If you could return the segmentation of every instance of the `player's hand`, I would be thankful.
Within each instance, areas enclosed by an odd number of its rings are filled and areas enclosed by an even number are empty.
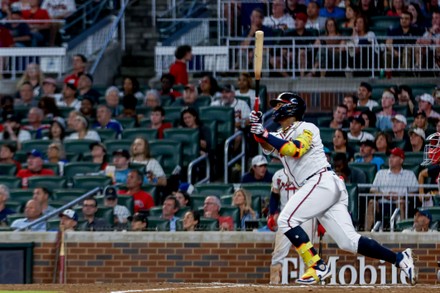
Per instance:
[[[262,136],[266,130],[265,129],[261,123],[252,123],[251,126],[250,132],[258,136]]]
[[[326,230],[322,225],[321,223],[318,223],[318,229],[317,227],[318,236],[320,237],[325,235],[326,231]]]
[[[270,230],[276,232],[278,228],[277,224],[277,220],[278,214],[274,214],[276,215],[270,215],[267,220],[267,226]]]
[[[249,119],[250,123],[261,123],[262,112],[261,111],[257,111],[259,112],[253,110],[253,112],[252,110],[249,116]]]

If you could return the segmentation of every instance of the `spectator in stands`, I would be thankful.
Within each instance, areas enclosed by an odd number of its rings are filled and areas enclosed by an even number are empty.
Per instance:
[[[19,91],[19,96],[14,102],[14,106],[25,106],[30,107],[37,106],[37,102],[38,103],[36,99],[34,99],[33,91],[33,87],[31,83],[29,82],[25,82],[20,86]]]
[[[391,10],[390,8],[386,13],[387,16],[398,17],[402,15],[402,14],[406,9],[405,5],[404,0],[392,0]]]
[[[417,98],[419,110],[417,111],[424,111],[428,119],[429,118],[440,119],[440,114],[432,109],[432,108],[434,104],[434,98],[429,94],[426,93]]]
[[[99,135],[96,131],[92,130],[89,129],[89,123],[85,117],[79,114],[75,119],[74,128],[74,132],[64,139],[66,139],[66,140],[87,139],[99,141],[101,141],[101,139]]]
[[[157,129],[157,138],[162,140],[164,136],[163,131],[166,129],[171,128],[173,127],[172,123],[168,122],[164,122],[166,113],[165,112],[164,108],[160,106],[153,108],[152,112],[150,113],[150,117],[151,123],[148,128]]]
[[[101,95],[98,91],[93,88],[93,77],[91,74],[85,73],[80,76],[78,80],[78,88],[79,94],[78,98],[81,100],[87,97],[91,98],[94,102],[95,103],[99,103],[99,98]]]
[[[376,7],[375,2],[377,1],[371,0],[362,0],[360,1],[359,2],[359,6],[360,14],[365,15],[369,21],[370,21],[372,17],[380,15],[383,12],[381,11],[380,11],[379,7]]]
[[[358,111],[356,107],[357,107],[358,98],[357,97],[355,94],[346,94],[344,97],[343,103],[347,108],[347,118],[350,118],[359,116],[361,113],[361,111]]]
[[[8,140],[13,141],[17,143],[17,148],[21,150],[21,144],[23,141],[30,140],[31,138],[29,131],[21,129],[21,119],[18,117],[11,114],[6,115],[6,120],[3,124],[3,132],[0,133],[0,140]]]
[[[420,128],[425,131],[427,130],[429,123],[428,125],[428,120],[424,111],[419,111],[421,112],[417,112],[414,116],[414,121],[412,125],[411,124],[412,128]]]
[[[22,13],[23,19],[28,20],[42,20],[42,22],[33,23],[29,24],[31,29],[32,37],[32,47],[45,46],[49,43],[50,39],[50,35],[51,23],[49,22],[43,22],[51,19],[49,15],[47,10],[40,7],[40,0],[29,0],[30,10],[23,10]]]
[[[197,110],[191,107],[187,107],[181,111],[180,122],[180,126],[183,128],[197,129],[199,133],[200,152],[202,155],[208,153],[211,148],[210,141],[211,132],[209,128],[203,125],[199,117]]]
[[[417,40],[416,44],[425,45],[438,45],[432,54],[427,48],[421,48],[421,52],[417,51],[416,60],[416,68],[421,68],[419,67],[425,68],[425,66],[434,66],[430,60],[432,55],[434,54],[434,57],[438,59],[440,56],[440,50],[437,48],[440,43],[440,10],[434,10],[432,13],[431,27],[426,30],[421,38]],[[439,65],[439,62],[437,60],[436,65]],[[428,63],[425,61],[429,60]]]
[[[9,115],[14,115],[14,99],[13,97],[8,95],[5,95],[0,98],[0,106],[1,116],[4,122],[5,120],[6,122],[6,117]],[[3,131],[3,125],[0,124],[0,131]]]
[[[64,81],[65,84],[71,83],[73,79],[73,83],[77,88],[78,84],[79,78],[82,74],[86,73],[86,68],[88,60],[87,59],[84,55],[80,54],[77,54],[73,56],[72,65],[73,69],[73,73],[65,78]]]
[[[233,231],[234,229],[234,222],[231,216],[220,216],[221,203],[219,198],[215,196],[208,196],[205,198],[204,205],[204,217],[206,218],[210,218],[217,219],[219,223],[219,227],[220,231]]]
[[[161,100],[159,92],[155,89],[151,89],[146,92],[144,99],[144,106],[146,106],[151,109],[152,109],[157,106],[160,106],[161,104]]]
[[[161,76],[160,82],[161,80],[161,87],[160,96],[168,96],[172,98],[172,101],[176,101],[175,100],[182,95],[179,91],[173,89],[173,85],[175,84],[175,78],[172,74],[168,73],[166,73]],[[181,85],[185,85],[187,84],[183,84]]]
[[[423,30],[427,27],[427,23],[425,22],[423,13],[419,5],[420,4],[414,3],[416,2],[412,2],[408,5],[407,9],[412,15],[412,22],[411,24],[416,27],[418,27]]]
[[[10,31],[6,27],[2,26],[0,28],[0,47],[4,48],[13,47],[14,45],[14,41]],[[3,59],[2,62],[4,62]]]
[[[35,200],[31,199],[31,200],[27,201],[24,212],[25,217],[24,218],[16,219],[10,226],[11,228],[16,229],[22,228],[35,221],[42,216],[42,209],[40,204]],[[37,232],[42,232],[46,231],[46,222],[42,222],[29,228],[30,231]]]
[[[42,109],[35,107],[31,107],[33,108],[30,108],[27,116],[28,122],[29,123],[21,128],[30,131],[40,131],[44,129],[48,129],[49,125],[48,124],[44,124],[42,123],[44,118],[44,113]]]
[[[241,183],[271,183],[273,174],[267,171],[267,163],[268,165],[267,159],[262,155],[258,155],[252,158],[250,171],[243,175],[242,180],[241,178]]]
[[[400,105],[407,105],[409,113],[413,114],[414,112],[415,104],[415,100],[412,93],[412,88],[409,86],[405,85],[401,85],[398,89],[398,94],[397,92],[398,97],[397,104]]]
[[[250,98],[250,104],[252,108],[254,107],[255,99],[256,94],[254,89],[252,89],[252,78],[250,74],[246,72],[243,72],[239,74],[239,75],[237,83],[237,88],[235,91],[235,95],[238,96],[245,96]]]
[[[77,88],[73,80],[72,80],[67,83],[64,84],[62,96],[61,100],[56,104],[60,107],[68,107],[73,108],[78,111],[80,111],[79,110],[81,106],[81,101],[77,99],[78,95],[78,93]]]
[[[360,150],[360,157],[356,158],[354,162],[361,163],[366,163],[375,164],[377,168],[376,170],[380,170],[382,165],[384,164],[384,160],[380,157],[374,155],[377,150],[376,145],[373,140],[366,140],[362,142],[361,141]]]
[[[22,169],[18,172],[16,176],[22,179],[22,187],[27,189],[28,183],[28,178],[35,176],[54,176],[55,174],[53,170],[43,168],[44,158],[43,153],[35,149],[34,149],[27,153],[27,169]]]
[[[145,173],[147,174],[148,183],[160,186],[167,186],[167,179],[165,174],[160,164],[155,158],[151,157],[149,145],[148,141],[142,138],[138,137],[133,142],[130,148],[131,157],[130,161],[134,163],[138,163],[146,165]]]
[[[375,128],[377,119],[376,114],[372,111],[368,109],[367,109],[363,111],[362,111],[360,116],[364,119],[365,123],[365,128]]]
[[[12,37],[13,41],[15,47],[31,47],[32,35],[31,30],[28,24],[24,22],[20,22],[22,19],[22,14],[20,10],[11,10],[9,19],[17,22],[9,23],[4,26],[9,30]]]
[[[345,8],[345,20],[342,24],[341,27],[344,28],[349,28],[354,29],[355,25],[355,21],[357,17],[359,14],[359,10],[354,6],[350,5],[346,7]]]
[[[94,142],[89,145],[93,164],[94,163],[96,163],[101,165],[101,170],[105,170],[108,165],[107,160],[107,154],[106,156],[107,151],[105,145],[100,142]]]
[[[82,212],[85,222],[78,227],[78,230],[85,231],[106,231],[111,230],[111,224],[102,218],[97,217],[96,214],[98,210],[98,204],[96,198],[91,197],[84,200],[82,206]]]
[[[167,196],[164,201],[163,205],[162,206],[162,213],[161,218],[168,220],[169,220],[170,224],[170,231],[176,231],[176,222],[180,219],[176,215],[180,207],[179,202],[174,196]]]
[[[402,148],[406,149],[410,149],[411,148],[410,143],[410,139],[408,134],[406,130],[407,122],[406,117],[401,114],[396,114],[392,119],[393,125],[392,129],[393,131],[392,136],[393,142],[397,142],[404,141],[405,146]]]
[[[187,69],[187,64],[192,58],[192,50],[191,46],[187,45],[182,45],[176,48],[174,55],[176,59],[174,63],[170,67],[169,72],[174,78],[174,84],[186,85],[189,81]]]
[[[123,128],[121,124],[116,120],[111,118],[112,116],[111,110],[108,106],[104,105],[100,105],[97,109],[97,121],[93,124],[93,128],[96,129],[111,129],[115,131],[118,137],[120,137],[122,133]]]
[[[363,183],[367,183],[366,175],[363,171],[359,169],[354,167],[350,167],[348,164],[349,162],[346,154],[340,153],[336,153],[333,158],[333,167],[335,172],[340,178],[342,177],[345,183],[358,184]]]
[[[198,211],[194,211],[192,210],[187,212],[186,212],[184,216],[182,221],[183,223],[183,230],[186,231],[196,231],[199,229],[200,219],[200,214]]]
[[[217,81],[211,74],[206,74],[200,79],[199,83],[199,87],[198,90],[199,96],[207,96],[211,97],[212,101],[214,101],[218,99],[220,99],[221,95]]]
[[[33,199],[39,203],[41,207],[42,215],[46,215],[56,210],[56,208],[52,206],[48,203],[50,195],[50,191],[47,188],[40,186],[33,189]]]
[[[367,107],[371,110],[373,110],[373,107],[379,106],[379,105],[376,101],[371,99],[372,97],[372,87],[369,83],[363,82],[361,82],[358,88],[358,101],[357,106]]]
[[[63,119],[59,118],[52,120],[48,135],[42,139],[50,140],[62,144],[66,135],[65,123]]]
[[[42,4],[42,8],[47,10],[50,17],[55,20],[64,20],[76,11],[76,4],[74,0],[64,0],[56,2],[52,0],[43,0]],[[53,47],[56,43],[57,32],[61,29],[62,25],[61,23],[51,23],[51,31],[49,45]]]
[[[333,135],[332,141],[333,143],[333,151],[337,153],[345,153],[350,162],[351,161],[352,161],[354,157],[355,150],[348,144],[348,137],[347,132],[341,129],[336,129]]]
[[[148,229],[148,217],[147,213],[136,213],[132,216],[128,217],[128,219],[131,223],[131,231],[147,231]]]
[[[298,14],[296,13],[306,13],[307,11],[307,7],[303,3],[299,3],[303,1],[295,0],[287,0],[285,5],[286,5],[287,14],[288,12],[295,20],[295,16]]]
[[[439,5],[438,1],[434,0],[427,0],[429,1],[424,1],[425,3],[426,9],[426,13],[428,14],[432,13],[432,14],[436,11],[440,11],[439,6]]]
[[[123,111],[123,108],[121,104],[120,106],[120,97],[119,99],[120,92],[118,88],[114,86],[110,86],[106,91],[105,96],[106,106],[110,108],[112,111],[112,117],[116,117],[120,115]]]
[[[187,84],[184,88],[184,90],[182,98],[178,99],[173,102],[171,106],[176,107],[190,107],[199,108],[196,106],[197,96],[197,92],[196,87],[192,84]]]
[[[324,7],[320,9],[320,16],[328,18],[331,17],[337,19],[343,19],[345,16],[345,11],[342,9],[336,6],[336,0],[324,0]]]
[[[344,104],[341,104],[337,105],[333,113],[333,118],[330,122],[329,127],[335,129],[339,129],[343,128],[345,129],[349,127],[349,123],[346,116],[347,112],[347,108]]]
[[[120,224],[124,224],[128,222],[127,218],[132,215],[131,214],[129,210],[128,210],[126,206],[120,205],[118,203],[118,197],[117,193],[116,188],[111,186],[107,186],[104,191],[104,206],[113,208],[115,225]]]
[[[133,196],[134,202],[134,212],[136,213],[142,210],[148,210],[154,206],[154,200],[152,196],[147,192],[142,190],[141,188],[143,181],[143,175],[140,171],[136,170],[131,170],[128,174],[125,184],[126,184],[127,190],[119,190],[118,193],[120,195],[124,195]]]
[[[284,31],[288,29],[294,29],[295,27],[294,15],[292,15],[285,13],[285,4],[283,0],[274,0],[272,3],[272,15],[264,17],[263,26],[269,27],[273,29],[276,29]]]
[[[6,206],[7,201],[9,200],[10,196],[9,188],[5,185],[4,184],[0,184],[0,227],[2,226],[6,226],[7,224],[7,216],[16,213],[15,211],[7,207]]]
[[[179,201],[179,205],[181,208],[184,207],[190,207],[191,205],[190,199],[191,201],[191,199],[189,194],[185,191],[179,189],[178,191],[173,194],[175,198]]]
[[[378,171],[373,182],[373,186],[370,191],[372,193],[381,193],[386,195],[378,200],[372,199],[369,200],[366,213],[365,230],[370,230],[374,220],[374,210],[377,213],[383,209],[384,212],[389,211],[390,209],[389,205],[392,205],[392,210],[394,210],[396,206],[400,208],[400,218],[405,220],[406,210],[406,205],[412,206],[411,204],[406,202],[404,196],[408,193],[414,193],[418,191],[417,187],[418,183],[414,173],[412,171],[403,169],[403,163],[405,158],[405,154],[403,150],[399,148],[395,148],[391,150],[391,154],[389,158],[389,169]]]
[[[255,220],[259,218],[258,212],[254,211],[251,206],[252,202],[251,195],[249,192],[242,188],[240,188],[235,191],[233,195],[232,206],[238,207],[240,210],[240,227],[242,231],[246,231],[246,221],[248,221]]]
[[[47,153],[47,162],[51,163],[55,163],[58,165],[59,169],[59,173],[62,177],[64,170],[64,165],[68,162],[65,157],[64,150],[61,144],[59,143],[52,143],[48,146]]]
[[[138,103],[138,99],[132,94],[127,94],[129,95],[125,95],[122,99],[122,105],[123,109],[122,113],[117,117],[119,118],[130,118],[137,119],[136,110],[137,105]],[[137,120],[136,123],[137,125]]]
[[[73,110],[69,112],[67,119],[67,130],[72,131],[73,131],[75,126],[77,116],[81,116],[81,112],[80,112],[76,110]]]
[[[91,97],[87,96],[83,98],[81,102],[80,112],[84,117],[90,121],[94,121],[96,118],[96,112],[94,106],[95,106],[95,102],[94,101]]]
[[[375,138],[375,144],[377,152],[380,152],[385,154],[388,155],[390,154],[392,143],[392,139],[389,133],[383,132],[377,132]]]
[[[440,165],[436,164],[432,164],[420,171],[418,177],[418,181],[419,185],[430,184],[437,185],[437,180],[439,176],[440,169]],[[433,198],[438,192],[437,186],[435,189],[429,188],[419,187],[419,199],[421,207],[429,207],[434,206]]]
[[[367,140],[374,140],[374,139],[373,135],[362,130],[365,128],[365,121],[360,115],[359,117],[355,117],[350,120],[350,131],[348,132],[348,136],[349,140],[356,140],[361,142]]]
[[[326,18],[319,15],[320,7],[318,3],[314,1],[310,1],[307,6],[307,9],[306,13],[308,18],[307,21],[306,25],[306,29],[314,29],[318,31],[322,31],[326,28],[325,27]]]
[[[135,96],[139,101],[143,98],[143,94],[140,90],[140,86],[138,81],[136,77],[130,76],[126,76],[123,80],[122,90],[119,95],[121,98],[125,96],[130,94]]]
[[[396,115],[396,113],[393,109],[394,103],[395,105],[395,100],[394,96],[389,90],[385,90],[382,95],[381,103],[382,109],[383,110],[376,114],[377,116],[376,128],[378,128],[383,131],[392,128],[392,125],[391,118]]]
[[[412,128],[414,129],[410,129],[408,133],[409,133],[411,149],[405,149],[406,152],[422,152],[424,151],[425,141],[425,132],[423,129],[419,128]]]
[[[417,210],[414,216],[414,222],[412,227],[403,230],[402,233],[413,232],[437,232],[436,228],[435,230],[430,228],[432,221],[432,217],[431,213],[427,210]]]
[[[127,179],[127,177],[131,169],[129,169],[129,165],[130,155],[128,151],[124,149],[117,149],[119,150],[115,150],[112,154],[113,158],[113,164],[115,168],[115,172],[114,183],[118,184],[122,184],[126,183]]]
[[[46,78],[43,80],[43,84],[41,93],[41,97],[50,97],[54,98],[56,103],[60,102],[62,95],[61,93],[57,93],[57,83],[55,79],[51,78]]]
[[[42,84],[45,78],[44,74],[41,69],[39,65],[35,63],[31,63],[29,64],[28,64],[24,73],[20,79],[17,83],[17,88],[19,91],[21,87],[25,82],[29,82],[32,86],[33,90],[33,96],[36,97],[40,96]]]
[[[60,118],[61,114],[61,113],[58,107],[54,98],[49,96],[42,96],[38,102],[38,108],[40,108],[43,112],[43,114],[44,118],[48,119],[52,119],[56,117]]]
[[[15,164],[16,166],[16,172],[18,172],[21,168],[21,163],[18,161],[14,159],[15,154],[17,150],[16,146],[14,144],[6,143],[1,145],[0,150],[0,163],[5,164]]]
[[[78,215],[74,210],[70,209],[66,209],[59,214],[60,220],[60,230],[65,231],[63,232],[75,231],[77,227],[79,219]]]

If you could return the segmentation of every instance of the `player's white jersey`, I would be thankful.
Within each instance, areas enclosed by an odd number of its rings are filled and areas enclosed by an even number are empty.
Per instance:
[[[294,195],[296,188],[289,180],[283,168],[279,170],[273,175],[272,180],[272,187],[278,189],[280,194],[280,210],[284,210],[283,209],[290,198]]]
[[[305,182],[307,178],[325,168],[330,166],[325,155],[319,129],[314,124],[302,121],[294,122],[291,126],[284,130],[281,129],[271,134],[276,136],[285,140],[293,140],[301,134],[306,129],[313,133],[311,148],[300,158],[295,158],[288,156],[281,156],[275,148],[272,152],[279,157],[284,167],[286,174],[291,182],[297,187],[301,187]],[[266,153],[272,153],[270,152],[265,152]]]

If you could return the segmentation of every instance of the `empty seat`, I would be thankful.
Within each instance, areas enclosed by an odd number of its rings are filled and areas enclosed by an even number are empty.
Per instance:
[[[164,139],[160,140],[150,141],[150,150],[152,157],[158,160],[163,168],[164,172],[169,176],[177,166],[182,166],[182,143],[173,140]]]
[[[234,192],[234,188],[233,184],[217,183],[207,183],[205,184],[200,184],[196,185],[193,194],[204,195],[205,197],[209,195],[213,195],[219,197],[219,199],[222,195],[226,195],[231,194]]]
[[[0,163],[0,175],[12,176],[16,176],[15,175],[17,171],[17,166],[14,164],[12,164]]]
[[[66,186],[67,181],[65,177],[59,176],[35,176],[33,177],[29,177],[28,180],[28,188],[44,187],[51,191],[55,189],[59,189],[67,187]]]
[[[76,175],[84,175],[86,174],[99,172],[101,169],[101,164],[88,162],[74,162],[70,163],[66,163],[64,166],[64,176],[70,178]]]
[[[148,141],[153,140],[157,138],[157,129],[136,128],[135,128],[131,128],[127,129],[124,129],[122,133],[122,138],[134,141],[133,140],[139,137],[142,138],[146,139]]]
[[[197,158],[200,154],[199,133],[198,129],[182,128],[173,128],[169,129],[164,129],[164,138],[181,142],[182,146],[182,163],[184,166],[188,166],[190,162]]]
[[[52,195],[53,199],[57,201],[66,203],[78,198],[79,197],[86,193],[88,191],[85,189],[68,188],[64,189],[56,189],[52,191]]]
[[[116,139],[117,137],[117,133],[114,129],[100,128],[98,129],[94,129],[99,135],[100,137],[103,142],[110,139]]]
[[[127,128],[132,128],[136,126],[136,120],[133,118],[130,117],[126,118],[116,118],[117,121],[121,124],[124,129]]]
[[[13,176],[6,176],[2,175],[1,177],[0,175],[0,182],[5,185],[9,188],[12,189],[17,188],[21,188],[22,180],[23,179]]]
[[[64,143],[64,148],[65,152],[69,152],[78,154],[82,154],[90,152],[90,148],[89,147],[91,143],[95,143],[96,141],[94,140],[86,139],[83,139],[79,140],[66,140]]]
[[[225,140],[233,134],[235,130],[235,114],[234,109],[230,107],[225,107],[217,106],[211,107],[201,107],[199,113],[200,111],[200,118],[203,120],[213,120],[217,121],[217,144],[223,144]]]
[[[128,151],[129,151],[133,140],[129,139],[122,139],[120,140],[116,139],[114,140],[109,140],[105,141],[105,145],[107,150],[107,154],[111,154],[110,155],[115,151],[119,149],[124,149]]]
[[[376,164],[368,163],[349,163],[349,167],[354,167],[359,169],[365,172],[367,179],[367,183],[373,183],[373,181],[377,172],[377,168]]]
[[[73,177],[73,187],[76,188],[82,189],[91,190],[97,187],[99,187],[103,188],[108,185],[112,185],[112,178],[105,176],[100,175],[98,176],[78,176],[78,175]]]
[[[251,193],[252,196],[259,196],[262,198],[270,197],[271,191],[271,184],[269,183],[244,183],[246,184],[241,184],[241,186],[240,187],[246,190]]]
[[[48,148],[48,147],[52,142],[51,140],[33,139],[31,140],[23,141],[22,143],[21,150],[25,152],[28,152],[32,150],[32,149],[36,149],[43,153],[46,153]]]
[[[10,192],[10,200],[12,201],[25,202],[33,198],[33,190],[25,189],[11,189]]]
[[[198,231],[218,231],[219,229],[219,225],[218,220],[210,218],[207,218],[201,217],[197,229],[198,227]]]
[[[148,230],[151,231],[169,231],[170,229],[170,224],[169,220],[155,217],[148,217]]]

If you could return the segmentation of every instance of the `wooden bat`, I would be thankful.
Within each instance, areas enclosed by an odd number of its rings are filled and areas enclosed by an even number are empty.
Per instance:
[[[64,237],[65,235],[64,230],[65,229],[61,228],[61,239],[60,244],[59,263],[59,283],[61,284],[65,284],[65,248]]]
[[[254,107],[254,111],[258,112],[259,110],[260,101],[259,96],[260,87],[260,83],[262,68],[263,54],[263,50],[264,32],[260,30],[258,30],[255,34],[255,39],[254,60],[254,65],[255,85],[255,89],[256,95]]]
[[[53,283],[56,283],[57,276],[58,272],[59,260],[60,247],[61,235],[62,234],[61,230],[57,232],[56,242],[56,246],[55,261],[53,273]]]

